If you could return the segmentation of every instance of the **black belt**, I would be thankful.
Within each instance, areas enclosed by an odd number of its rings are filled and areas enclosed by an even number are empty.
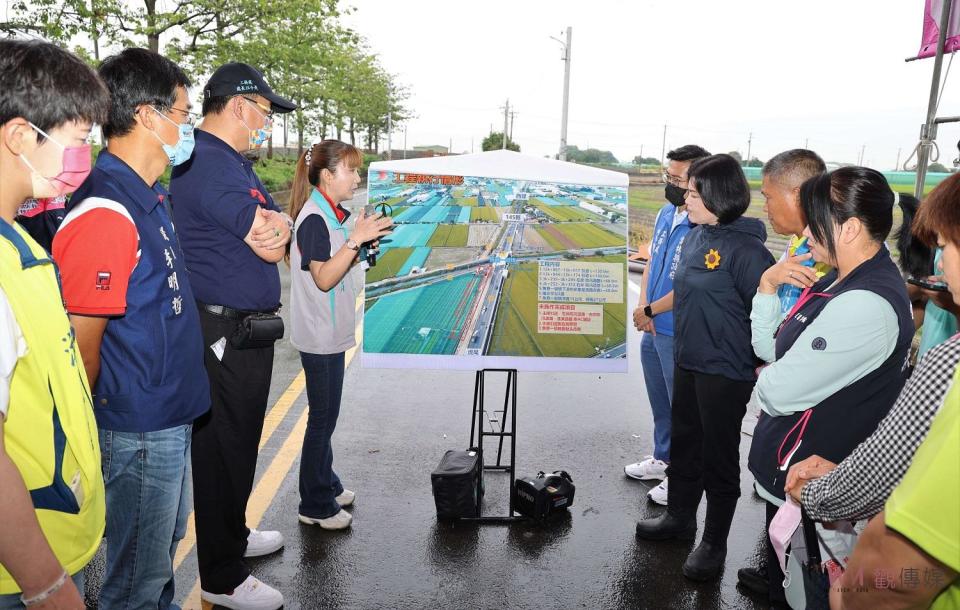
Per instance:
[[[202,303],[198,301],[198,307],[202,310],[217,316],[235,320],[241,320],[251,315],[260,314],[275,314],[277,310],[260,311],[235,309],[221,305],[215,305]]]

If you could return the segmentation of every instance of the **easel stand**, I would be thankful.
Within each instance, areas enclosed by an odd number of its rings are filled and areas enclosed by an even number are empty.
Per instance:
[[[483,369],[476,372],[475,387],[471,423],[470,446],[479,448],[482,462],[482,468],[486,471],[508,472],[510,489],[509,502],[509,513],[505,516],[482,516],[482,494],[478,484],[477,496],[478,500],[478,517],[463,520],[489,524],[505,524],[523,520],[523,516],[514,516],[514,494],[516,439],[517,369]],[[507,377],[503,407],[503,411],[492,411],[499,414],[499,430],[495,418],[488,418],[484,405],[485,373],[506,373]],[[497,437],[497,458],[494,464],[487,465],[485,461],[484,442],[485,437]],[[502,456],[504,441],[508,436],[510,440],[509,460],[505,464]],[[493,425],[493,431],[486,431],[485,425],[487,418]],[[511,423],[508,431],[505,424],[509,415]]]

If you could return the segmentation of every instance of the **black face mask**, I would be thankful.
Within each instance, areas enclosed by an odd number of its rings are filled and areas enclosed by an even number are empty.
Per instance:
[[[684,198],[687,190],[669,183],[665,186],[665,196],[668,201],[675,206],[680,207],[686,204]]]

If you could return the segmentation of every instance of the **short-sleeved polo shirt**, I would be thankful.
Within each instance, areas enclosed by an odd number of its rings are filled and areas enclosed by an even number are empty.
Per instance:
[[[91,175],[70,199],[65,218],[53,241],[53,256],[61,271],[63,297],[69,314],[109,317],[100,347],[100,372],[93,388],[94,410],[100,428],[123,432],[153,432],[191,423],[210,408],[209,384],[203,366],[203,347],[199,317],[170,211],[169,195],[159,183],[149,185],[121,159],[105,150],[101,151]]]
[[[277,265],[261,259],[244,240],[251,229],[258,208],[280,210],[254,171],[251,162],[220,138],[197,129],[195,150],[191,159],[173,170],[170,187],[174,203],[174,217],[196,298],[199,302],[226,306],[236,309],[262,311],[276,309],[280,300],[280,283]]]

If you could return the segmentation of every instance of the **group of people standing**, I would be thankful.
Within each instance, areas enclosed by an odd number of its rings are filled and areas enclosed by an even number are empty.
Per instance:
[[[246,155],[271,138],[273,114],[293,111],[297,105],[273,92],[258,69],[238,62],[218,67],[203,88],[202,124],[190,101],[188,76],[171,60],[145,49],[129,48],[103,61],[96,72],[65,50],[41,41],[1,40],[0,45],[0,359],[0,505],[0,608],[83,608],[83,569],[106,537],[106,565],[98,601],[100,608],[174,608],[174,556],[193,510],[202,599],[228,608],[273,610],[283,605],[283,594],[254,577],[243,559],[277,552],[284,544],[281,533],[248,527],[246,519],[270,388],[275,343],[283,334],[278,263],[288,257],[292,264],[292,339],[303,358],[310,412],[302,459],[300,522],[329,529],[348,528],[355,494],[342,486],[333,469],[330,442],[339,409],[345,351],[354,345],[360,244],[374,244],[391,230],[391,219],[360,214],[349,234],[342,202],[352,198],[362,157],[354,147],[334,140],[314,143],[299,160],[289,215],[274,202]],[[25,201],[65,201],[62,222],[20,225]],[[106,145],[92,163],[89,136],[94,124],[100,125]],[[158,181],[172,165],[169,191]]]
[[[818,155],[804,148],[782,152],[763,166],[761,191],[771,227],[791,241],[778,262],[765,247],[766,231],[761,221],[743,216],[751,201],[749,184],[737,160],[690,144],[670,152],[665,178],[667,203],[658,214],[634,323],[642,331],[641,360],[654,422],[654,454],[624,468],[628,478],[661,481],[647,493],[651,501],[668,506],[662,515],[637,522],[636,535],[643,540],[695,539],[700,498],[707,495],[703,536],[681,568],[687,578],[702,581],[718,578],[725,563],[727,539],[739,497],[741,425],[748,408],[760,411],[747,457],[756,493],[767,505],[765,563],[738,570],[740,586],[775,607],[822,607],[843,608],[879,607],[895,599],[944,609],[960,605],[960,453],[960,383],[956,376],[960,339],[957,335],[928,351],[912,371],[910,355],[916,328],[912,312],[919,298],[944,302],[943,292],[909,290],[886,244],[898,205],[906,222],[901,246],[924,252],[925,276],[934,274],[931,246],[942,248],[934,281],[945,282],[953,301],[960,301],[960,176],[952,176],[929,194],[920,207],[913,197],[893,192],[881,172],[862,167],[845,167],[829,172]],[[834,570],[813,584],[800,573],[815,554],[800,554],[793,534],[806,526],[815,529],[823,556],[814,567]],[[905,570],[937,570],[939,581],[910,584],[902,578]],[[882,570],[900,580],[886,588],[863,569]],[[929,335],[942,336],[938,317],[929,316]],[[871,519],[858,540],[852,522]]]

